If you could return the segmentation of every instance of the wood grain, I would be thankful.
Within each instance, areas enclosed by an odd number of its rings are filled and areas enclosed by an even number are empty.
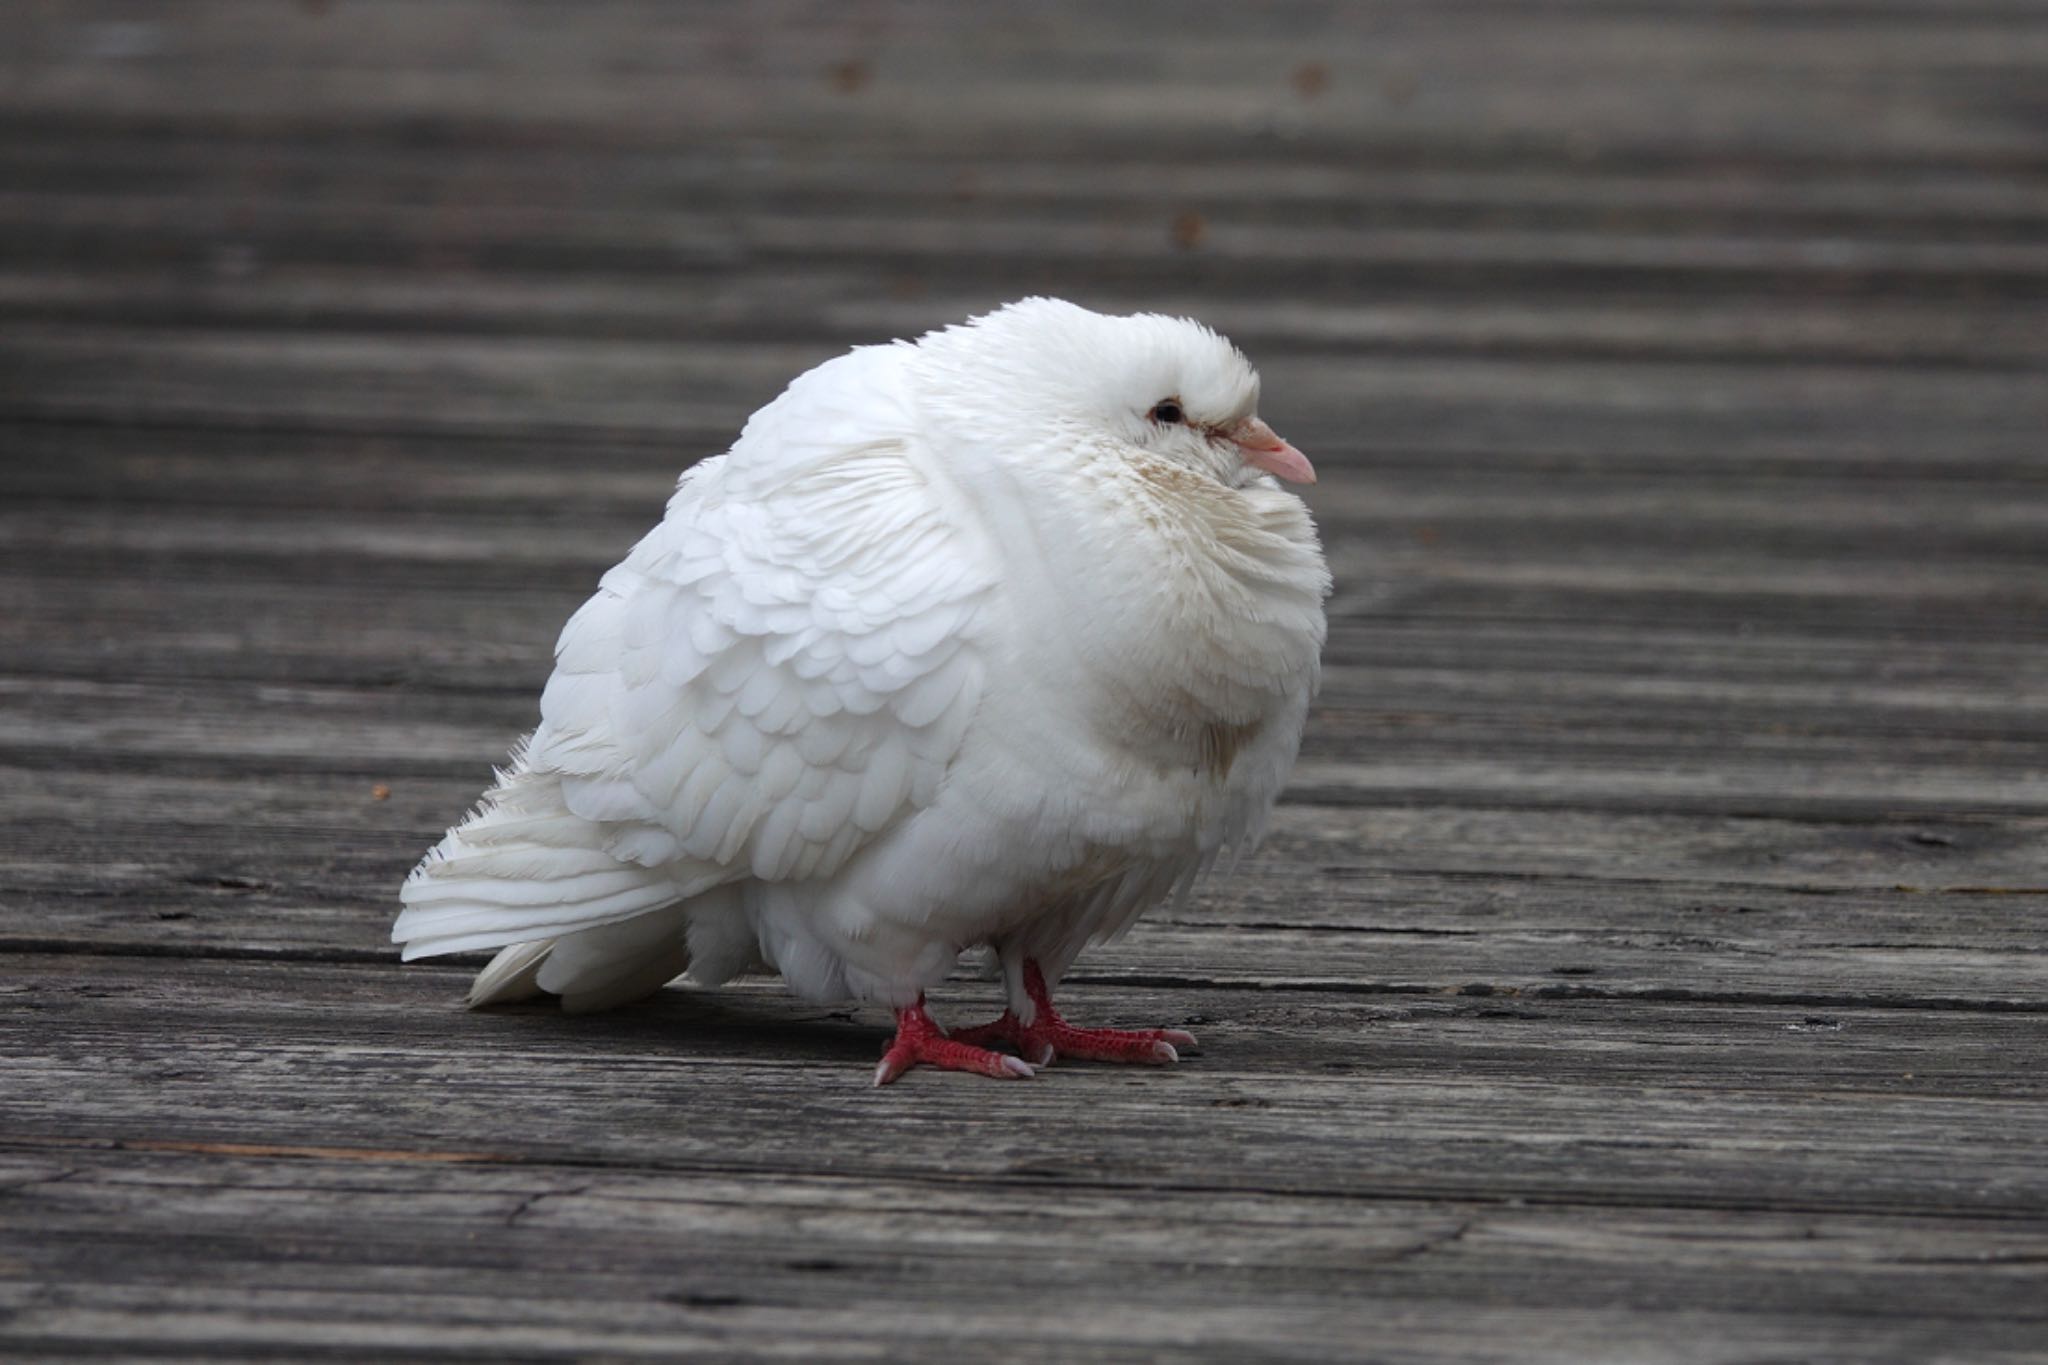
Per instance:
[[[1722,0],[970,7],[208,0],[166,9],[81,1],[0,8],[0,1352],[11,1358],[1158,1360],[2048,1361],[2048,329],[2047,19],[2035,4]],[[883,1020],[803,1005],[765,981],[662,997],[602,1018],[458,1008],[471,960],[399,967],[386,942],[395,884],[530,724],[559,623],[655,516],[674,480],[803,367],[1033,292],[1203,316],[1261,362],[1265,412],[1325,473],[1311,500],[1337,573],[1325,691],[1265,849],[1076,967],[1068,1004],[1079,1019],[1192,1028],[1204,1048],[1170,1073],[1065,1065],[1024,1086],[924,1075],[869,1090]],[[935,1002],[948,1020],[992,1012],[996,992],[966,964]]]

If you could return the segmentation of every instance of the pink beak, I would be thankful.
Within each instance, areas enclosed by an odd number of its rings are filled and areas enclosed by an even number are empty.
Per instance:
[[[1230,435],[1239,447],[1245,464],[1294,483],[1315,483],[1316,475],[1312,465],[1303,453],[1283,439],[1261,420],[1252,417],[1239,425]]]

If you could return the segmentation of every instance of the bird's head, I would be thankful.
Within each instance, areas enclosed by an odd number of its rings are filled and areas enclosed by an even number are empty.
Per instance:
[[[1315,482],[1315,472],[1307,458],[1258,417],[1259,377],[1235,346],[1200,323],[1159,314],[1102,315],[1056,299],[1031,297],[954,328],[929,335],[919,344],[956,375],[969,381],[960,392],[963,407],[947,415],[1048,427],[1059,443],[1136,460],[1148,457],[1188,469],[1233,488],[1243,488],[1267,473],[1296,484]]]

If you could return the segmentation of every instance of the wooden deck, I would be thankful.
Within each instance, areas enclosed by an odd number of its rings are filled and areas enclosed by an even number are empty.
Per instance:
[[[0,6],[0,1356],[1038,1360],[2048,1361],[2048,9],[1996,2],[839,5],[107,2]],[[557,625],[656,513],[676,473],[809,363],[1031,292],[1196,313],[1235,335],[1265,370],[1267,415],[1325,471],[1312,499],[1339,576],[1325,694],[1264,854],[1079,967],[1075,1015],[1196,1028],[1206,1050],[1170,1073],[1066,1065],[1027,1085],[928,1074],[869,1090],[885,1021],[803,1006],[770,982],[588,1018],[459,1009],[468,964],[398,965],[385,941],[397,881],[531,720]],[[964,973],[940,1007],[981,1014],[993,992]]]

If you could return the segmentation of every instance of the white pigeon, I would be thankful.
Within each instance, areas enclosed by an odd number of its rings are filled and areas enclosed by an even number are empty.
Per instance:
[[[1057,1056],[1168,1063],[1195,1040],[1181,1030],[1078,1029],[1054,1011],[1048,994],[1085,944],[1121,933],[1147,908],[1187,893],[1220,853],[1255,842],[1291,768],[1319,674],[1329,577],[1307,508],[1273,480],[1313,481],[1311,463],[1256,416],[1260,381],[1241,352],[1199,323],[1160,315],[1110,316],[1036,297],[910,342],[862,347],[807,372],[749,420],[730,452],[687,470],[663,517],[563,628],[537,727],[469,817],[449,831],[405,882],[393,935],[407,958],[499,947],[470,992],[473,1006],[554,993],[574,1012],[646,997],[680,974],[702,985],[769,968],[807,999],[891,1006],[899,1029],[875,1076],[880,1085],[918,1064],[1021,1078]],[[947,1033],[926,1012],[923,995],[976,946],[993,950],[1009,1008],[993,1025]]]

